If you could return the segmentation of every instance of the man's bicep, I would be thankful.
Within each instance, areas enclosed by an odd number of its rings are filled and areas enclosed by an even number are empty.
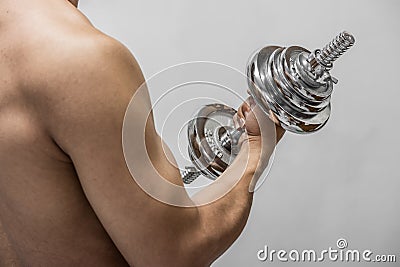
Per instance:
[[[126,165],[122,142],[122,131],[125,113],[131,98],[143,82],[142,76],[137,66],[125,58],[121,59],[111,57],[111,52],[109,56],[91,59],[95,61],[87,64],[93,67],[80,70],[78,83],[66,86],[57,98],[64,100],[58,102],[46,116],[49,120],[49,128],[52,136],[57,143],[71,158],[84,191],[91,205],[105,228],[121,252],[128,259],[136,256],[138,244],[150,245],[151,234],[145,233],[150,229],[162,229],[162,221],[155,218],[155,213],[162,217],[171,211],[165,205],[155,200],[146,194],[134,180]],[[153,145],[156,150],[160,148],[161,141],[155,132],[151,116],[146,125],[146,136]],[[150,101],[146,90],[139,101],[144,109],[148,109]],[[135,155],[139,161],[145,159],[145,155]],[[145,136],[129,136],[137,141]],[[135,119],[143,119],[139,114]]]

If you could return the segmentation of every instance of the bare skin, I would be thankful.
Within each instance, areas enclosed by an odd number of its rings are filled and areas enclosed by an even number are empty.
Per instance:
[[[245,140],[246,148],[239,154],[238,159],[226,175],[233,175],[240,164],[249,159],[245,171],[235,188],[224,197],[210,205],[194,208],[178,208],[161,203],[146,195],[132,178],[126,166],[122,151],[121,130],[126,107],[135,91],[144,81],[140,68],[130,52],[118,42],[100,32],[76,9],[77,1],[55,0],[3,0],[0,5],[0,71],[1,75],[0,102],[0,266],[207,266],[223,253],[239,235],[246,223],[252,200],[248,188],[262,157],[262,142],[255,117],[246,104],[241,107],[239,116],[245,118],[249,137]],[[162,152],[162,142],[155,131],[152,117],[146,125],[146,141],[153,164],[165,178],[176,184],[182,184],[179,172]],[[278,137],[283,136],[283,130],[278,127]],[[149,105],[149,99],[145,96],[142,103]]]

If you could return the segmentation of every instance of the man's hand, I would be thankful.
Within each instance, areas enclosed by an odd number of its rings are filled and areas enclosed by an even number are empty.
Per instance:
[[[272,154],[276,144],[280,141],[286,131],[280,126],[279,122],[271,110],[268,115],[260,109],[251,96],[239,107],[234,119],[238,127],[245,127],[247,135],[243,135],[242,139],[248,142],[250,154],[256,155],[252,157],[253,164],[257,164],[256,170],[253,178],[249,186],[249,191],[254,191],[257,182],[263,173],[263,171],[267,168],[271,154]]]
[[[235,116],[237,117],[236,120],[241,128],[244,124],[247,133],[250,139],[254,139],[257,140],[257,138],[252,138],[262,135],[260,127],[260,123],[271,125],[267,122],[264,120],[271,120],[275,123],[276,133],[276,144],[280,141],[286,131],[281,127],[279,122],[275,115],[271,112],[267,115],[263,112],[260,109],[256,104],[253,98],[249,97],[239,108],[237,113]]]

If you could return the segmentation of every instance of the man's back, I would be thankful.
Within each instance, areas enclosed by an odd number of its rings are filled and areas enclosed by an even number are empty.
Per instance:
[[[60,148],[47,131],[45,118],[42,118],[40,109],[46,105],[48,90],[53,90],[55,96],[67,79],[71,80],[67,73],[63,79],[63,57],[73,55],[73,49],[79,49],[79,45],[100,40],[101,36],[79,12],[68,2],[54,1],[56,6],[19,6],[19,2],[6,1],[0,5],[1,18],[0,31],[1,40],[0,47],[0,176],[0,265],[49,266],[121,266],[128,265],[102,226],[85,196],[71,160]]]

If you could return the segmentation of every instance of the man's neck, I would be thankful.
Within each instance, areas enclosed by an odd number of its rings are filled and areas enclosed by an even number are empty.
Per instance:
[[[16,25],[16,22],[21,22],[24,18],[28,18],[34,15],[39,14],[50,17],[58,16],[61,14],[67,15],[66,14],[71,11],[78,11],[76,8],[78,5],[79,0],[0,0],[0,34],[3,32],[5,27],[12,26]]]
[[[67,0],[76,7],[78,6],[78,4],[79,0]]]
[[[58,4],[68,4],[68,3],[78,8],[78,4],[79,0],[0,0],[0,11],[14,8],[19,8],[19,6],[25,7],[34,6],[54,6]],[[1,21],[1,16],[0,19]]]

